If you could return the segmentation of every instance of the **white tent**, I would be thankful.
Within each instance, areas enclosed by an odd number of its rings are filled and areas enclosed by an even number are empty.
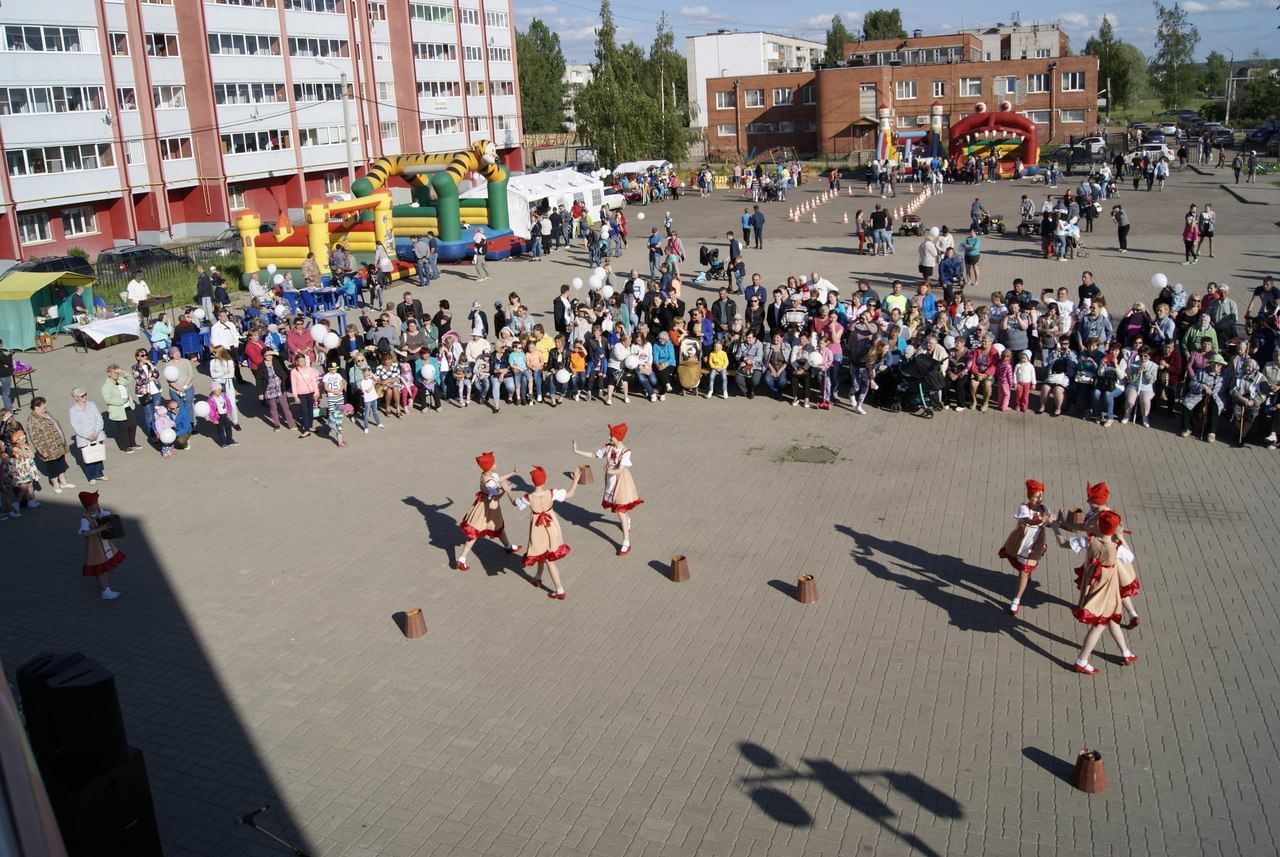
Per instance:
[[[510,177],[507,188],[510,225],[515,235],[526,239],[530,237],[530,224],[529,211],[545,203],[549,205],[563,205],[570,209],[575,201],[584,204],[591,220],[595,222],[604,199],[604,186],[601,180],[579,172],[571,168],[518,175]],[[475,187],[462,193],[463,198],[484,198],[487,183],[481,178]]]
[[[644,173],[651,169],[663,172],[670,170],[672,166],[670,162],[665,160],[647,160],[643,161],[628,162],[618,165],[613,171],[613,175],[617,177],[640,174]]]

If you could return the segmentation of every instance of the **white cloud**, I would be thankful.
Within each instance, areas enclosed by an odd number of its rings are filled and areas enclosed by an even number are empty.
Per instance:
[[[1077,28],[1081,28],[1089,26],[1092,20],[1090,16],[1079,12],[1069,12],[1058,15],[1060,23]]]
[[[864,17],[864,13],[859,11],[832,11],[813,15],[800,20],[798,24],[801,31],[809,31],[820,30],[825,32],[830,26],[834,16],[839,14],[844,25],[852,31],[856,31]]]
[[[519,8],[515,13],[517,17],[531,18],[537,16],[550,15],[559,12],[559,7],[553,4],[546,4]]]
[[[699,21],[721,22],[731,20],[732,16],[726,13],[717,11],[706,5],[697,5],[695,6],[683,6],[680,11],[683,16]]]
[[[1183,9],[1190,13],[1204,13],[1210,11],[1210,6],[1197,0],[1188,0],[1181,4]]]
[[[1225,11],[1238,10],[1252,8],[1255,4],[1249,0],[1220,0],[1215,5],[1215,9]]]

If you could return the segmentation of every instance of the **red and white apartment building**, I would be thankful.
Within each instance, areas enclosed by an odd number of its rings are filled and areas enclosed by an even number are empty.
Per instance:
[[[283,211],[298,215],[306,199],[348,190],[341,80],[348,81],[352,157],[358,175],[367,162],[387,154],[457,152],[484,138],[495,142],[508,168],[522,169],[515,33],[510,0],[26,0],[0,4],[0,143],[7,166],[0,178],[0,258],[28,259],[80,248],[91,256],[114,245],[207,236],[222,230],[242,209],[256,209],[269,224]]]

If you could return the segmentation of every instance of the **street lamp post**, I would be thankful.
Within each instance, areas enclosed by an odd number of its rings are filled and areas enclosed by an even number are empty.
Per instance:
[[[1224,93],[1226,101],[1224,120],[1224,125],[1230,128],[1230,114],[1234,84],[1235,71],[1234,68],[1234,50],[1229,50],[1230,55],[1229,68]]]
[[[351,134],[350,100],[348,89],[348,79],[346,71],[338,65],[320,57],[315,58],[319,64],[331,67],[339,72],[342,98],[344,136],[347,163],[348,181],[348,191],[350,191],[355,182],[355,170]]]

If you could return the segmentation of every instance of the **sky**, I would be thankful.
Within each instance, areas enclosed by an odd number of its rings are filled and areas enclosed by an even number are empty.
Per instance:
[[[721,28],[744,31],[762,30],[823,41],[833,15],[839,14],[851,33],[860,33],[863,12],[826,4],[819,0],[794,0],[787,4],[794,17],[776,17],[776,3],[759,0],[736,0],[732,3],[712,3],[708,0],[674,0],[666,9],[681,52],[686,36],[703,34]],[[1280,13],[1272,0],[1184,0],[1183,6],[1202,37],[1196,51],[1198,60],[1215,50],[1241,61],[1260,48],[1268,57],[1278,55]],[[1144,2],[1123,5],[1117,14],[1115,0],[1077,0],[1071,11],[1036,20],[1033,10],[1021,10],[1022,24],[1058,22],[1069,35],[1073,51],[1080,51],[1090,36],[1096,35],[1103,13],[1110,17],[1120,39],[1133,43],[1149,57],[1154,51],[1154,7]],[[591,61],[599,9],[599,0],[529,0],[528,4],[514,3],[517,26],[523,31],[533,17],[539,17],[559,34],[566,58],[571,64]],[[1011,22],[1017,9],[992,13],[980,19],[958,17],[958,8],[966,4],[936,0],[918,0],[908,9],[902,7],[905,30],[921,29],[928,35]],[[664,5],[634,0],[612,0],[620,41],[633,40],[647,48],[652,42],[656,21]],[[888,4],[866,8],[896,8]]]

